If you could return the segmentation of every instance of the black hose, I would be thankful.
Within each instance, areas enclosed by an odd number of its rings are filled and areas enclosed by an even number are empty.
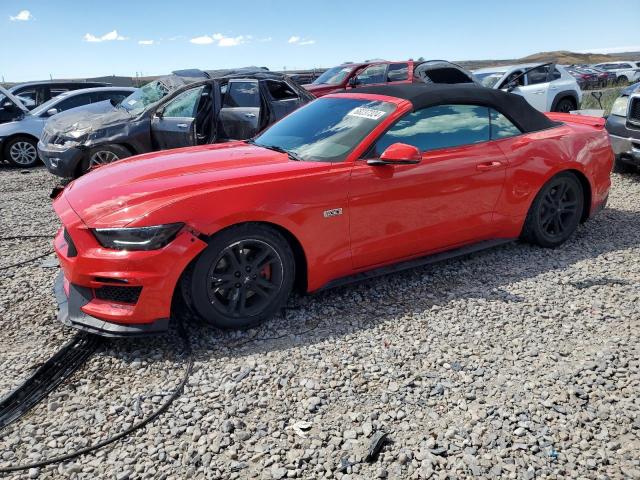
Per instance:
[[[41,255],[19,262],[5,266],[0,266],[0,271],[1,271],[25,265],[34,261],[45,257],[55,252],[52,250]]]
[[[184,351],[188,357],[187,364],[183,378],[177,387],[165,402],[156,410],[150,415],[126,430],[97,443],[64,455],[47,459],[29,464],[18,465],[6,467],[0,467],[0,473],[7,473],[43,467],[52,464],[67,461],[97,450],[117,441],[127,436],[151,422],[167,410],[170,405],[181,395],[186,384],[192,372],[194,362],[192,349],[190,341],[181,319],[178,323],[178,331],[183,341]]]

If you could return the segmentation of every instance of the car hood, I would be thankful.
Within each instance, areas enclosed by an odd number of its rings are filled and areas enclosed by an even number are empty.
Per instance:
[[[291,161],[287,155],[242,142],[231,142],[223,144],[199,146],[146,154],[119,161],[86,174],[70,184],[65,189],[63,195],[77,214],[90,228],[119,227],[127,225],[143,225],[145,217],[155,210],[193,196],[217,191],[221,192],[251,183],[271,181],[291,175],[298,175],[304,171],[331,168],[329,163]],[[185,218],[176,221],[189,220]]]
[[[326,94],[331,92],[343,90],[345,88],[341,85],[317,84],[307,84],[302,86],[303,88],[314,95],[319,94]]]
[[[79,107],[62,112],[52,117],[47,123],[47,131],[50,133],[57,133],[57,134],[80,130],[95,131],[101,128],[123,123],[131,121],[132,117],[127,111],[121,108],[114,107],[109,100]]]
[[[29,112],[28,108],[14,95],[10,92],[1,86],[0,87],[0,97],[4,96],[5,97],[10,101],[20,110],[26,114],[30,113]]]
[[[637,91],[640,91],[640,82],[637,82],[637,83],[630,85],[622,90],[621,93],[623,95],[631,95]]]

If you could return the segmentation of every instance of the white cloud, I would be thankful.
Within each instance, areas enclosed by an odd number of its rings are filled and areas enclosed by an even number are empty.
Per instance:
[[[317,43],[314,41],[316,40],[303,38],[299,36],[291,36],[288,41],[289,44],[293,44],[302,46],[307,45],[311,45]]]
[[[633,46],[627,46],[611,47],[588,49],[584,50],[580,50],[576,53],[583,53],[606,54],[617,53],[632,52],[636,52],[640,51],[640,45]]]
[[[154,40],[141,40],[137,42],[139,43],[138,44],[145,46],[155,45],[154,44]]]
[[[272,37],[263,37],[265,38],[261,38],[257,41],[262,42],[270,42],[272,41]]]
[[[204,36],[195,37],[190,40],[191,43],[199,45],[203,45],[210,44],[214,42],[214,39],[208,36],[204,35]]]
[[[195,44],[204,45],[211,44],[217,42],[218,47],[230,47],[237,46],[242,44],[247,43],[253,38],[251,35],[244,36],[242,35],[234,37],[227,37],[220,33],[214,33],[213,35],[209,36],[206,35],[198,37],[193,38],[189,41]]]
[[[22,10],[15,16],[11,16],[9,17],[11,21],[28,21],[32,19],[33,19],[33,17],[30,12],[29,10]]]
[[[183,35],[175,35],[177,36],[173,36],[168,39],[170,41],[174,41],[183,39],[187,38]]]
[[[96,43],[106,41],[120,41],[127,40],[127,37],[118,34],[117,29],[107,33],[99,37],[89,33],[85,34],[83,40],[87,42]]]

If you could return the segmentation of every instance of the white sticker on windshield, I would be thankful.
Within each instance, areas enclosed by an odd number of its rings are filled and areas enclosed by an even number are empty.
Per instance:
[[[137,103],[137,100],[136,99],[132,99],[127,102],[129,105],[133,105]]]
[[[370,119],[373,120],[377,120],[384,116],[386,112],[374,109],[363,107],[357,107],[349,112],[346,116],[352,116]]]

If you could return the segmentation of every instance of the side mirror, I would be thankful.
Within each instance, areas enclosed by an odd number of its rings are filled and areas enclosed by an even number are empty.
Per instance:
[[[385,149],[379,159],[371,159],[367,161],[367,164],[372,166],[393,165],[397,165],[416,164],[420,163],[422,159],[422,155],[419,149],[414,146],[402,143],[394,143]]]
[[[357,78],[356,76],[352,76],[354,77],[349,78],[348,83],[349,86],[353,88],[354,88],[358,85]]]
[[[155,115],[158,118],[163,118],[164,111],[163,113],[163,108],[158,108],[160,109],[156,110]]]
[[[58,112],[59,111],[55,108],[50,108],[52,109],[47,110],[46,114],[48,115],[46,116],[52,116],[57,114]]]

